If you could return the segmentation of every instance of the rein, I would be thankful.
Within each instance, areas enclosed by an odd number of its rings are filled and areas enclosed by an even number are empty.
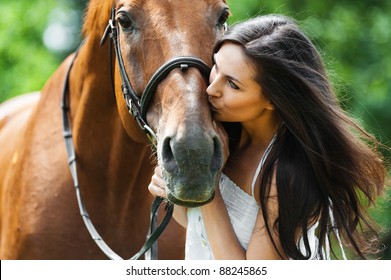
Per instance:
[[[157,146],[157,136],[148,124],[146,120],[147,109],[159,83],[166,78],[173,69],[178,68],[185,72],[189,67],[194,67],[200,70],[201,74],[207,78],[210,72],[209,66],[198,58],[189,56],[181,57],[176,57],[163,64],[154,74],[149,81],[141,97],[135,93],[126,73],[119,42],[117,38],[119,31],[115,21],[115,9],[112,8],[110,19],[101,40],[103,46],[109,34],[114,47],[122,81],[122,90],[129,112],[136,120],[153,145],[154,150]],[[67,71],[62,93],[62,101],[63,137],[64,137],[70,170],[74,185],[79,209],[85,225],[91,236],[101,250],[109,259],[118,260],[123,259],[111,249],[100,236],[92,222],[87,211],[82,198],[79,185],[76,162],[76,155],[73,140],[70,122],[69,89],[69,75],[75,60],[84,41],[83,41],[75,53]],[[150,228],[145,242],[140,251],[130,258],[132,260],[140,259],[145,253],[145,259],[157,259],[157,240],[163,232],[171,219],[174,205],[170,203],[165,206],[166,214],[161,222],[157,227],[157,213],[163,200],[161,197],[156,197],[151,207],[150,220]],[[110,51],[110,68],[111,66],[111,48],[109,43]]]

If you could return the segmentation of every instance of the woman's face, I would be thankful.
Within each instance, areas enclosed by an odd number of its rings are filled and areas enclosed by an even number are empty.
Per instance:
[[[252,65],[250,60],[245,54],[241,46],[231,43],[224,43],[219,50],[214,56],[214,64],[210,76],[209,85],[207,92],[214,116],[218,121],[231,122],[245,122],[254,120],[261,116],[267,106],[270,106],[270,102],[262,93],[262,87],[253,79],[256,75],[255,69]]]

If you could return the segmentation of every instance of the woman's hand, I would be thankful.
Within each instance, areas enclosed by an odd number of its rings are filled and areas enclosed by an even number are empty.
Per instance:
[[[151,181],[148,187],[149,190],[152,195],[156,197],[157,196],[166,198],[167,197],[166,192],[166,185],[164,180],[162,176],[162,171],[161,169],[159,166],[155,167],[153,177],[152,175]],[[182,226],[185,228],[187,227],[187,208],[177,205],[175,205],[173,214],[173,218]]]
[[[166,185],[162,176],[162,172],[160,166],[156,166],[158,167],[155,167],[153,177],[152,175],[151,181],[148,187],[148,189],[153,196],[166,197]]]

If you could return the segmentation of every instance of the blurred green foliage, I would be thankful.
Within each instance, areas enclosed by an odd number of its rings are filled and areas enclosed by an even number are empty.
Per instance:
[[[323,55],[329,72],[343,106],[385,145],[390,147],[391,131],[391,51],[391,0],[327,0],[321,1],[299,0],[227,0],[232,12],[230,24],[253,16],[272,13],[286,14],[295,18],[318,47]],[[20,0],[16,1],[0,0],[0,102],[21,93],[39,90],[65,57],[74,50],[79,41],[83,10],[87,0]],[[372,215],[385,230],[383,236],[384,240],[390,240],[391,218],[390,190],[380,201],[377,208],[372,211]],[[68,36],[62,45],[62,49],[48,49],[43,40],[50,30],[56,32],[59,25],[66,29]],[[391,254],[389,250],[383,258],[391,260]],[[387,160],[391,158],[390,153],[383,149]],[[391,241],[384,241],[389,245]]]
[[[41,88],[44,82],[55,69],[58,65],[59,61],[54,54],[50,54],[47,49],[43,46],[42,39],[42,33],[47,23],[47,16],[41,12],[48,14],[53,7],[57,4],[53,1],[12,1],[0,0],[0,9],[1,13],[0,22],[0,102],[9,97],[28,91],[37,90]]]
[[[76,47],[77,43],[80,39],[81,15],[85,5],[86,1],[74,0],[39,0],[35,1],[25,0],[12,1],[4,0],[0,0],[0,9],[1,13],[0,20],[0,102],[19,94],[27,92],[40,90],[44,84],[65,57],[68,54]],[[63,26],[69,19],[75,19],[76,13],[76,22],[71,22],[73,30],[70,34],[74,35],[74,43],[67,49],[60,51],[53,52],[48,50],[43,41],[44,32],[51,26],[62,24]]]

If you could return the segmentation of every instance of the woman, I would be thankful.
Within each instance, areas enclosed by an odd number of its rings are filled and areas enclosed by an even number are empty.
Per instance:
[[[214,63],[207,92],[215,119],[223,123],[229,135],[230,154],[224,169],[213,201],[205,206],[187,209],[175,206],[175,219],[187,228],[186,259],[328,259],[333,249],[329,240],[333,235],[339,244],[352,247],[359,257],[364,258],[366,253],[372,253],[377,235],[365,210],[364,201],[373,204],[375,197],[383,191],[386,172],[381,156],[375,149],[378,142],[343,112],[330,85],[321,57],[314,46],[292,19],[282,16],[273,15],[258,17],[236,25],[217,43],[214,52]],[[165,185],[158,166],[148,189],[155,195],[165,195]],[[373,143],[373,147],[366,143]]]

